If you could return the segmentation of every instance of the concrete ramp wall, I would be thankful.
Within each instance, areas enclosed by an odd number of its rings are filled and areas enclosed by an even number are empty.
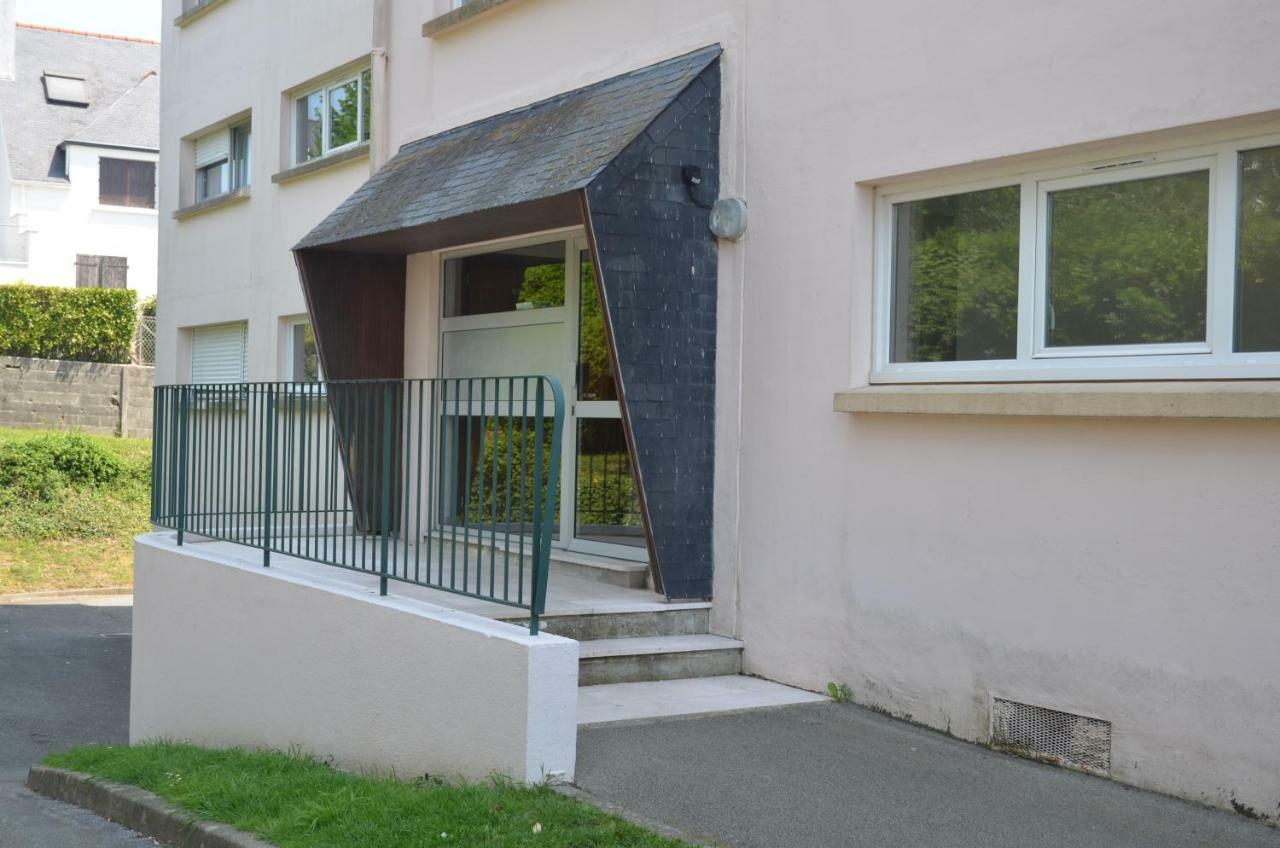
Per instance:
[[[380,597],[356,585],[289,574],[213,554],[209,546],[194,541],[178,548],[171,533],[145,535],[136,539],[130,739],[133,743],[159,738],[187,740],[204,745],[285,748],[294,745],[347,769],[393,771],[403,779],[426,774],[479,780],[497,773],[526,782],[572,778],[575,759],[578,644],[546,633],[533,638],[521,628],[402,597]]]

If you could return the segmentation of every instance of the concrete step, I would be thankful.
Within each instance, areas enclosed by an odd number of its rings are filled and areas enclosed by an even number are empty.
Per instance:
[[[578,722],[580,726],[588,726],[678,716],[705,715],[829,701],[825,696],[761,679],[739,675],[728,675],[690,679],[608,684],[580,688],[578,696]]]
[[[553,549],[551,555],[551,576],[553,580],[557,574],[577,577],[624,587],[638,589],[647,587],[649,583],[649,568],[648,563]]]
[[[646,588],[649,584],[649,568],[648,563],[560,549],[552,547],[550,562],[550,580],[558,575],[590,580],[628,588]],[[502,535],[491,537],[482,532],[472,532],[470,541],[461,536],[455,542],[470,549],[466,556],[472,561],[489,562],[492,557],[501,568],[505,554],[512,569],[517,567],[522,551],[526,570],[531,567],[532,559],[528,539],[521,548],[518,538],[504,542]],[[455,541],[447,531],[442,531],[435,543],[449,550]],[[459,550],[457,556],[460,560],[463,555]]]
[[[542,631],[574,639],[583,642],[593,640],[609,640],[642,637],[698,635],[708,633],[710,604],[674,604],[663,610],[628,611],[551,615],[543,615],[540,626]]]
[[[738,674],[741,670],[742,643],[737,640],[703,633],[699,634],[589,640],[580,642],[579,686],[706,677]]]

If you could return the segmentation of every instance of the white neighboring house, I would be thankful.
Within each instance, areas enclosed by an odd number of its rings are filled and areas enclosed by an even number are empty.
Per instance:
[[[159,44],[150,41],[14,23],[13,0],[0,2],[0,283],[26,282],[39,285],[131,288],[143,299],[156,293],[157,264],[156,165],[159,153]]]

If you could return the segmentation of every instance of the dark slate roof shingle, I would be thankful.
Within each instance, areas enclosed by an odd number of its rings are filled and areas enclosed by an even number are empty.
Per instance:
[[[154,43],[73,33],[21,25],[15,31],[15,80],[0,82],[0,115],[13,179],[64,181],[56,154],[60,144],[69,140],[145,149],[159,149],[159,84],[154,75],[160,68],[160,46]],[[42,75],[47,71],[84,77],[90,105],[85,107],[47,103]]]
[[[140,82],[103,111],[88,125],[67,140],[77,143],[148,149],[158,149],[159,137],[159,79],[155,73],[148,73]]]
[[[585,187],[720,55],[720,47],[713,46],[407,144],[350,197],[314,228],[294,249],[313,248],[436,222],[470,213],[556,196]]]

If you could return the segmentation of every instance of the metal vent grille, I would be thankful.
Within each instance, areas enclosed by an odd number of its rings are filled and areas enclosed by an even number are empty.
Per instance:
[[[991,745],[1018,755],[1093,772],[1108,774],[1110,769],[1111,739],[1111,724],[1107,721],[1004,699],[992,697]]]

